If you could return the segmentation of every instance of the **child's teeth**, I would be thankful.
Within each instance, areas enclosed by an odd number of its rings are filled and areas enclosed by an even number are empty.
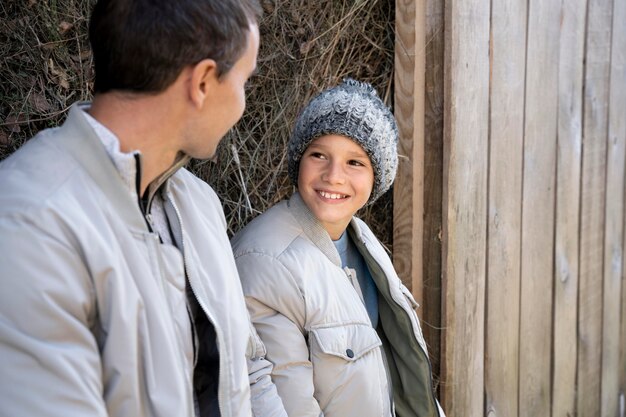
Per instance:
[[[333,199],[338,199],[342,198],[342,195],[338,194],[332,193],[321,192],[321,195],[326,198]]]

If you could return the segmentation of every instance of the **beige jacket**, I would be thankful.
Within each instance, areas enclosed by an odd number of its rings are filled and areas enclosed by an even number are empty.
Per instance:
[[[253,221],[231,241],[252,320],[267,349],[267,357],[274,365],[272,375],[289,417],[379,417],[384,416],[421,417],[444,416],[433,394],[430,365],[420,326],[414,309],[417,305],[409,292],[401,283],[385,250],[362,220],[353,217],[349,232],[366,261],[379,290],[379,328],[372,328],[366,309],[350,279],[350,272],[342,269],[339,255],[328,235],[296,193],[289,201],[281,202]]]
[[[250,384],[260,414],[281,415],[281,406],[269,377],[271,364],[263,359],[263,347],[254,337],[225,228],[225,221],[219,201],[210,187],[182,168],[162,186],[169,217],[184,251],[160,243],[158,237],[149,231],[137,203],[127,191],[108,155],[79,109],[73,107],[64,126],[42,132],[0,165],[0,374],[0,416],[44,416],[190,417],[194,415],[193,378],[195,356],[192,329],[186,305],[185,273],[201,309],[215,326],[219,351],[219,405],[222,417],[252,417]]]

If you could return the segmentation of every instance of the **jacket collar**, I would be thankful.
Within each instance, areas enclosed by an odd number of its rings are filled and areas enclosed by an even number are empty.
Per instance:
[[[89,103],[75,103],[70,109],[67,120],[59,129],[60,134],[56,143],[72,156],[92,178],[99,186],[107,197],[116,203],[119,209],[118,213],[130,227],[144,232],[146,227],[139,205],[133,195],[129,193],[116,167],[110,157],[102,142],[89,123],[81,107]],[[189,160],[187,156],[179,156],[174,165],[151,183],[148,189],[150,201],[157,190],[179,169]]]
[[[168,184],[167,180],[177,172],[181,168],[189,162],[191,158],[187,155],[181,152],[179,152],[172,166],[156,178],[148,185],[147,192],[147,199],[146,212],[149,212],[152,201],[157,191],[165,184],[164,189],[166,192]]]
[[[106,127],[86,112],[90,107],[88,103],[80,103],[76,106],[83,111],[82,116],[88,121],[90,126],[103,144],[107,152],[117,169],[129,193],[139,200],[140,187],[143,161],[141,153],[137,150],[129,152],[121,152],[120,145],[118,137]],[[188,156],[180,152],[172,166],[149,184],[145,194],[146,200],[145,208],[146,212],[150,212],[150,207],[153,199],[156,193],[159,189],[173,174],[190,160]]]
[[[302,228],[305,234],[319,249],[328,259],[339,267],[341,267],[341,261],[340,256],[328,233],[306,205],[303,200],[299,192],[295,192],[289,200],[287,204],[291,212]],[[352,237],[360,240],[362,239],[361,230],[354,216],[348,226],[348,228]]]

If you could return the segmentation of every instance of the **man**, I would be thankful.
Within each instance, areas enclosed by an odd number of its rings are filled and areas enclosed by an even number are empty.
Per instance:
[[[255,69],[259,41],[257,0],[100,0],[95,7],[89,24],[95,67],[95,96],[93,102],[73,105],[63,126],[41,132],[0,165],[0,416],[251,416],[251,396],[255,415],[285,416],[270,377],[271,365],[263,358],[264,349],[250,324],[226,232],[223,211],[213,190],[181,167],[191,158],[211,158],[222,137],[240,117],[245,107],[244,84]]]

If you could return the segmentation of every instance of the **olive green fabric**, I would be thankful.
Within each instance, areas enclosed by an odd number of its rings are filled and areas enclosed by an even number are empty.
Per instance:
[[[380,324],[377,329],[382,340],[392,383],[395,408],[397,417],[439,417],[438,409],[432,388],[431,366],[425,347],[421,346],[413,335],[413,329],[410,317],[407,313],[392,297],[389,281],[380,267],[360,240],[356,237],[357,246],[364,257],[379,291],[379,316]]]

